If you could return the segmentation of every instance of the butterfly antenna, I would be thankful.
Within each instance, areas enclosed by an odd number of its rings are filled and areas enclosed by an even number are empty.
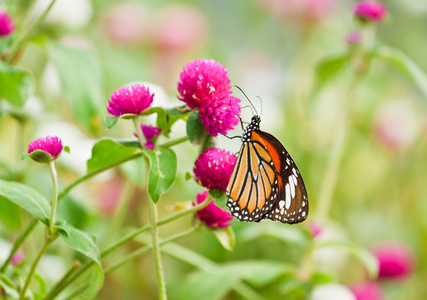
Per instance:
[[[258,115],[258,113],[255,107],[248,97],[245,93],[239,86],[235,85],[235,87],[239,89],[248,101],[249,102],[251,106],[251,111],[253,107],[253,109],[254,110],[256,115]],[[252,114],[253,112],[252,110]]]
[[[262,100],[260,96],[257,96],[257,97],[259,100],[261,108],[261,112],[260,116],[262,116],[263,112]]]
[[[242,119],[236,111],[234,111],[232,104],[231,98],[230,100],[230,107],[233,112],[238,119],[239,119],[241,126],[242,130],[244,130],[243,121]]]

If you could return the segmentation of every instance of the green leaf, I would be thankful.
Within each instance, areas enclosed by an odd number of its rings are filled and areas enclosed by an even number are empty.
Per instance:
[[[68,245],[75,250],[81,253],[90,259],[95,262],[94,268],[94,272],[90,281],[88,282],[89,286],[85,293],[88,297],[92,297],[96,295],[97,291],[101,288],[103,284],[104,276],[101,264],[100,253],[97,246],[95,242],[89,235],[84,232],[77,229],[70,225],[65,222],[61,222],[56,225],[63,229],[58,231],[59,234],[64,241]]]
[[[42,150],[36,150],[26,155],[27,156],[34,160],[34,161],[42,163],[47,163],[53,160],[53,156],[46,152]]]
[[[87,166],[88,172],[92,172],[100,170],[104,170],[113,167],[129,160],[134,159],[142,155],[142,153],[139,149],[131,147],[126,147],[119,144],[114,141],[107,139],[102,139],[93,146],[92,151],[92,156],[87,162]]]
[[[327,241],[317,245],[317,247],[328,247],[341,248],[354,256],[360,260],[365,266],[368,272],[369,278],[373,280],[377,278],[379,270],[378,260],[367,250],[355,244],[348,243],[339,241]]]
[[[250,241],[257,240],[261,237],[268,237],[276,239],[288,244],[295,246],[303,247],[307,246],[310,242],[310,238],[309,234],[301,228],[293,226],[283,226],[283,224],[269,223],[265,223],[261,224],[252,224],[240,232],[240,238],[244,241]]]
[[[233,251],[235,244],[235,235],[230,225],[229,227],[223,228],[213,228],[209,230],[215,235],[215,236],[224,248],[229,251]]]
[[[34,88],[33,85],[33,80],[31,75],[29,71],[19,68],[10,66],[0,61],[0,100],[4,99],[13,105],[18,107],[22,107],[32,93]]]
[[[48,201],[40,194],[32,188],[26,185],[20,183],[8,181],[0,180],[0,196],[16,204],[28,212],[39,220],[43,223],[48,226],[49,225],[50,205]]]
[[[191,143],[196,146],[200,147],[201,154],[204,150],[215,147],[216,143],[214,138],[208,133],[201,122],[200,115],[198,111],[193,111],[188,117],[186,125],[186,129],[188,138]]]
[[[19,214],[20,209],[19,206],[1,196],[0,197],[0,219],[3,224],[10,230],[15,230],[19,229],[21,223],[20,212]]]
[[[401,51],[390,47],[383,46],[375,48],[372,53],[373,57],[374,57],[388,61],[392,63],[396,66],[407,76],[413,81],[427,100],[427,74],[414,62]]]
[[[225,191],[217,189],[211,189],[210,191],[209,189],[209,194],[213,199],[214,197],[214,203],[219,207],[228,211],[229,209],[226,204],[227,204],[227,197]]]
[[[179,299],[191,300],[196,299],[213,300],[222,299],[235,285],[238,281],[245,280],[254,285],[260,287],[264,286],[274,280],[279,276],[283,274],[288,274],[292,269],[287,265],[279,262],[267,261],[245,261],[235,263],[223,264],[212,270],[201,270],[192,275],[190,281],[183,286],[183,292]]]
[[[19,294],[14,286],[12,282],[9,278],[2,274],[0,274],[0,288],[3,288],[4,290],[4,291],[8,297],[5,299],[17,299],[19,298]],[[30,295],[30,293],[26,293],[29,295]]]
[[[153,150],[144,149],[144,153],[146,154],[150,161],[150,166],[148,187],[148,191],[151,198],[155,203],[157,203],[161,195],[169,189],[175,179],[177,166],[177,160],[175,152],[170,149],[160,147]]]
[[[309,99],[313,99],[323,87],[337,75],[341,72],[350,60],[350,55],[347,53],[341,54],[333,57],[329,57],[320,62],[316,68],[315,79],[315,83]]]
[[[102,78],[103,78],[101,65],[96,55],[89,50],[69,47],[55,43],[50,43],[49,48],[50,56],[59,73],[63,89],[75,118],[87,129],[93,132],[98,131],[101,125],[102,115],[104,114],[107,106],[107,102],[104,98],[102,87]]]
[[[109,116],[105,116],[105,122],[107,126],[107,129],[110,129],[116,125],[120,118],[120,117],[113,116],[107,115]]]

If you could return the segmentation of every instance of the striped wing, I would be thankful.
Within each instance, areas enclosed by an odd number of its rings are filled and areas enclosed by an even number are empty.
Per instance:
[[[265,132],[259,131],[252,131],[250,141],[242,144],[236,164],[227,188],[227,192],[228,200],[227,204],[233,216],[237,218],[241,221],[256,222],[266,218],[273,220],[291,224],[301,222],[307,217],[308,211],[308,202],[307,195],[304,183],[298,169],[289,154],[280,142],[273,136]]]
[[[270,209],[264,217],[269,219],[291,224],[302,222],[307,218],[308,212],[308,199],[306,189],[301,175],[294,161],[284,147],[275,137],[268,133],[259,131],[258,133],[264,141],[274,162],[278,176],[278,195],[273,207]]]
[[[258,222],[265,217],[268,211],[274,207],[278,194],[278,183],[277,176],[272,159],[262,141],[263,140],[251,140],[252,141],[242,144],[237,161],[227,188],[227,192],[228,200],[227,204],[233,216],[237,218],[241,221],[254,222]]]

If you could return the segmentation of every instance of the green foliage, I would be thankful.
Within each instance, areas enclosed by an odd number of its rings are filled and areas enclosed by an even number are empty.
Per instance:
[[[199,148],[201,153],[208,149],[216,146],[216,143],[212,136],[208,133],[201,122],[200,116],[199,112],[195,111],[188,116],[186,125],[186,129],[188,138],[191,143]]]
[[[88,172],[98,172],[112,167],[124,162],[138,157],[143,154],[136,148],[123,146],[116,142],[109,139],[103,139],[96,143],[93,147],[92,152],[92,156],[87,162],[87,168]]]
[[[34,88],[33,84],[33,80],[31,75],[29,71],[21,68],[12,67],[0,61],[0,100],[3,99],[7,101],[11,104],[18,107],[23,107],[23,106],[27,100],[32,94]]]
[[[88,297],[94,297],[103,284],[104,277],[101,262],[100,254],[95,242],[91,236],[84,232],[75,228],[69,224],[65,222],[61,222],[56,225],[61,229],[58,232],[65,243],[75,250],[81,253],[90,259],[95,263],[91,279],[89,281],[89,286],[85,292]]]
[[[52,42],[48,46],[50,55],[59,73],[63,90],[67,98],[70,107],[77,121],[86,129],[92,132],[98,132],[101,125],[101,115],[105,114],[104,98],[102,88],[102,68],[96,56],[88,50],[68,47]]]
[[[46,225],[48,226],[49,224],[50,206],[48,201],[40,194],[35,190],[23,184],[15,182],[0,180],[0,196],[5,199],[9,200],[22,208]]]
[[[266,261],[259,260],[255,261],[247,261],[223,264],[211,270],[201,270],[192,275],[190,280],[182,288],[182,293],[179,299],[198,299],[215,300],[220,299],[226,295],[239,281],[244,280],[254,286],[261,287],[270,283],[278,277],[285,274],[289,274],[292,269],[289,265],[273,261]]]
[[[177,161],[176,154],[172,150],[159,147],[159,148],[152,150],[144,150],[144,154],[149,158],[150,162],[150,169],[148,179],[148,191],[151,199],[156,203],[159,201],[160,196],[168,190],[172,184],[174,180],[176,175]]]

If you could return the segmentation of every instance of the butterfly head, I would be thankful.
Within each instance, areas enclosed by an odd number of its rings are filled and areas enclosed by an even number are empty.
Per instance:
[[[251,136],[252,131],[254,131],[259,130],[259,126],[261,121],[261,119],[259,115],[254,115],[251,120],[250,124],[245,128],[242,134],[241,139],[243,143],[249,141]]]

